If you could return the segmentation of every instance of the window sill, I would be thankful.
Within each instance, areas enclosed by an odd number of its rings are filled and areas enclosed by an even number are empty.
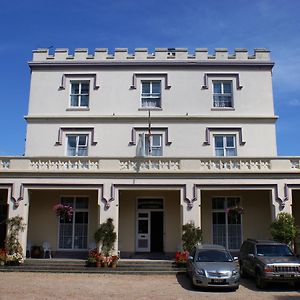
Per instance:
[[[161,111],[164,109],[160,108],[153,107],[145,108],[147,107],[143,107],[138,109],[140,111],[150,111],[148,110],[155,111]]]
[[[211,111],[235,111],[235,108],[231,107],[215,107],[211,108]]]
[[[86,107],[87,108],[83,107],[77,107],[79,108],[75,107],[69,107],[71,108],[67,108],[66,111],[90,111],[90,108]]]

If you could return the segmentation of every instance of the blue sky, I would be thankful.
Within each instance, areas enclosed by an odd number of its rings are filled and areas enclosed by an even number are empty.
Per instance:
[[[30,71],[27,63],[31,58],[33,49],[50,47],[59,48],[69,48],[72,52],[76,48],[88,48],[92,53],[95,48],[108,48],[111,53],[117,47],[129,48],[131,52],[137,47],[146,47],[151,51],[160,47],[186,47],[191,53],[196,48],[208,48],[210,53],[214,53],[214,48],[228,48],[232,54],[234,48],[248,48],[252,54],[254,48],[268,48],[276,64],[273,70],[273,88],[276,114],[280,116],[277,127],[278,154],[287,156],[300,155],[300,20],[300,0],[228,0],[224,1],[194,0],[113,0],[109,1],[97,0],[59,0],[44,0],[8,1],[0,0],[0,53],[1,65],[0,78],[1,94],[0,99],[2,107],[0,121],[1,134],[0,145],[0,155],[22,155],[24,151],[26,124],[23,117],[27,114],[30,79]]]

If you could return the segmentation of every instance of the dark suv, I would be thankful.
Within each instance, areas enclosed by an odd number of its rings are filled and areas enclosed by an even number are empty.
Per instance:
[[[264,288],[267,282],[293,282],[298,285],[300,281],[300,261],[286,244],[268,240],[262,240],[248,239],[243,242],[240,251],[240,271],[241,277],[245,277],[249,275],[255,278],[257,288]]]

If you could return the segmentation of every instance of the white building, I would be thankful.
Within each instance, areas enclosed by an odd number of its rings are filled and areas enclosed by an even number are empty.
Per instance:
[[[88,249],[98,225],[112,216],[118,235],[116,247],[124,258],[138,252],[164,252],[171,255],[181,247],[181,226],[191,220],[202,229],[205,242],[221,244],[232,250],[237,250],[245,237],[270,238],[269,225],[279,211],[292,212],[300,226],[300,157],[277,157],[274,107],[272,89],[272,63],[268,50],[256,48],[251,56],[246,49],[236,49],[232,56],[226,49],[216,49],[214,55],[209,55],[206,49],[196,49],[192,55],[185,49],[156,49],[153,55],[146,49],[136,49],[133,55],[125,49],[116,49],[112,55],[102,48],[89,55],[87,49],[76,49],[73,56],[65,49],[58,49],[51,56],[46,48],[33,51],[33,58],[29,65],[31,69],[31,80],[25,157],[0,157],[0,199],[5,212],[8,206],[8,217],[21,214],[28,226],[22,236],[24,250],[27,241],[34,245],[40,245],[45,241],[49,242],[56,256],[70,256]],[[52,210],[53,206],[60,202],[73,205],[75,213],[71,222],[59,221]],[[243,207],[243,214],[233,214],[228,211],[233,207]]]

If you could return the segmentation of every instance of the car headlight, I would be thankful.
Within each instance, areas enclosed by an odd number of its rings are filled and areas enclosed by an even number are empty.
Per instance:
[[[197,275],[205,276],[205,271],[202,269],[196,269],[195,272]]]
[[[233,270],[232,272],[232,276],[235,276],[239,274],[240,273],[236,270]]]

